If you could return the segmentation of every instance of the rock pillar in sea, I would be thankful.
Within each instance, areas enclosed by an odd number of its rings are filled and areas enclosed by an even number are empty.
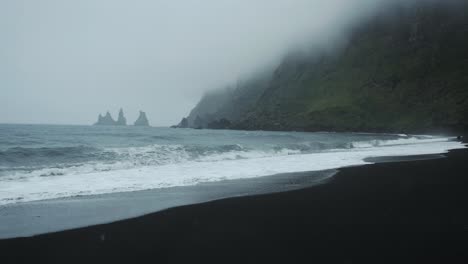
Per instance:
[[[119,112],[118,121],[117,119],[116,125],[121,126],[125,126],[127,125],[127,121],[124,115],[122,107]]]
[[[105,116],[103,116],[100,114],[99,113],[98,120],[94,125],[115,125],[116,123],[116,121],[114,120],[109,112],[107,112]]]
[[[142,111],[141,110],[138,118],[134,123],[135,126],[149,126],[149,122],[147,118],[146,113]]]

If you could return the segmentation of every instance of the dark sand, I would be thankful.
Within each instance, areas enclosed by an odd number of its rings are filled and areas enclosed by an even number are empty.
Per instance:
[[[448,154],[448,158],[376,164],[342,169],[329,183],[300,190],[281,193],[226,199],[202,204],[179,207],[133,219],[102,225],[27,238],[0,240],[0,263],[71,263],[136,263],[144,261],[155,263],[243,263],[247,262],[280,263],[293,263],[298,261],[310,263],[361,263],[366,260],[375,263],[468,263],[468,150],[456,150]]]
[[[109,223],[141,216],[171,208],[192,204],[198,204],[226,198],[282,192],[301,189],[325,183],[336,174],[336,170],[292,173],[246,179],[230,180],[202,183],[192,186],[175,187],[140,191],[81,196],[13,204],[5,206],[0,206],[0,240],[4,239],[37,235]]]

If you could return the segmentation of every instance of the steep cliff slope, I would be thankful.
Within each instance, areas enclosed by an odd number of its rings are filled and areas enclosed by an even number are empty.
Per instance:
[[[228,128],[232,125],[230,121],[237,121],[242,119],[249,110],[253,108],[258,101],[260,97],[267,88],[271,78],[271,73],[263,73],[247,81],[239,82],[232,86],[224,89],[212,91],[206,94],[190,113],[186,120],[188,127],[199,128]],[[178,126],[181,127],[185,127],[184,118]]]
[[[442,1],[431,1],[427,3],[401,7],[394,6],[377,14],[354,29],[350,35],[344,48],[331,53],[287,57],[268,78],[250,81],[248,85],[241,86],[228,93],[223,93],[223,100],[216,100],[205,97],[194,110],[188,120],[193,122],[197,115],[200,120],[219,120],[224,118],[229,120],[229,128],[276,130],[305,130],[413,132],[427,132],[443,129],[467,129],[468,122],[468,1],[448,1],[452,4]],[[195,111],[206,106],[208,102],[221,102],[218,106],[205,113]],[[201,127],[210,127],[208,121],[197,124]]]

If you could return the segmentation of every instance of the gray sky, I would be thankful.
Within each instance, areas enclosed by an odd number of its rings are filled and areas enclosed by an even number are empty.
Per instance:
[[[294,47],[309,45],[313,42],[329,45],[336,41],[335,37],[351,22],[374,8],[378,0],[139,0],[0,0],[0,123],[90,124],[96,121],[98,114],[110,110],[115,119],[120,106],[124,108],[128,121],[133,123],[140,109],[146,111],[152,125],[169,125],[177,123],[191,110],[205,91],[223,86],[264,67],[275,64],[286,52]]]

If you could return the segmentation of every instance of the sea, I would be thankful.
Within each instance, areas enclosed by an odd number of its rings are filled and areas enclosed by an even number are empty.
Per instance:
[[[465,146],[451,137],[426,135],[347,133],[326,133],[247,131],[179,129],[156,127],[77,126],[67,125],[24,125],[2,124],[0,128],[0,207],[5,205],[66,198],[161,189],[188,186],[194,186],[205,183],[257,178],[280,174],[329,170],[350,166],[363,165],[373,162],[368,158],[438,154]]]

